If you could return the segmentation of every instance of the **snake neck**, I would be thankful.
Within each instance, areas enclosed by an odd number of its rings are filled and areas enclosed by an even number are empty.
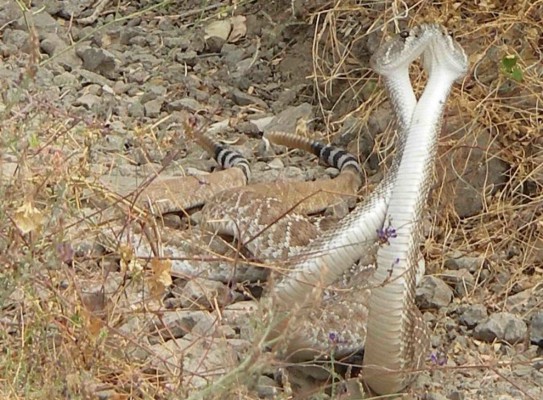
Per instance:
[[[437,142],[444,106],[454,80],[443,70],[432,71],[424,92],[415,108],[405,139],[402,158],[398,166],[388,206],[386,226],[390,226],[393,236],[377,252],[377,268],[372,280],[373,289],[369,304],[368,328],[364,361],[368,371],[366,382],[372,389],[381,394],[400,391],[410,382],[404,371],[410,367],[408,353],[414,350],[405,346],[408,341],[405,336],[413,332],[414,326],[412,311],[414,307],[414,290],[418,248],[421,237],[421,215],[430,187]],[[383,373],[384,370],[392,370],[392,373]]]

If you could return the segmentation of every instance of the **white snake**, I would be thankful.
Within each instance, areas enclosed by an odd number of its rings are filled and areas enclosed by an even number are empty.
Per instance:
[[[410,382],[409,370],[419,368],[427,355],[427,329],[414,303],[415,283],[419,245],[422,234],[421,217],[431,183],[437,141],[444,107],[452,84],[466,73],[468,62],[465,53],[441,25],[425,24],[402,33],[382,46],[372,57],[372,66],[383,77],[394,107],[401,131],[398,156],[390,173],[371,196],[354,211],[340,222],[337,228],[328,232],[310,245],[304,258],[293,266],[293,272],[275,287],[272,295],[278,303],[289,306],[306,302],[310,293],[317,287],[325,288],[339,277],[357,260],[362,259],[369,264],[378,239],[384,235],[387,243],[377,249],[376,271],[372,277],[364,361],[364,380],[378,394],[397,393]],[[417,103],[409,78],[408,66],[421,55],[429,78],[423,94]]]

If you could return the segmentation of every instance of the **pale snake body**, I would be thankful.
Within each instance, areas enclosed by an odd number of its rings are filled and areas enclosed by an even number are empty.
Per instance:
[[[430,186],[438,136],[443,110],[453,82],[464,75],[467,69],[467,58],[463,50],[440,25],[426,24],[401,34],[381,47],[372,58],[372,65],[383,77],[396,112],[401,132],[399,143],[399,155],[390,173],[369,199],[338,224],[337,228],[326,233],[307,248],[307,256],[294,264],[292,273],[275,288],[272,295],[279,305],[305,304],[314,308],[312,293],[328,286],[346,271],[354,261],[361,258],[370,264],[374,256],[374,243],[384,235],[387,243],[378,248],[375,272],[371,279],[371,296],[366,288],[357,289],[361,297],[369,296],[367,321],[352,321],[359,328],[361,337],[367,331],[364,362],[365,381],[378,394],[394,393],[403,389],[411,380],[410,371],[420,367],[427,355],[427,329],[420,313],[414,304],[415,284],[418,266],[417,258],[422,231],[421,216]],[[417,104],[409,78],[408,65],[422,54],[429,79],[423,94]],[[356,310],[359,316],[365,316],[364,310]],[[308,338],[307,343],[315,344]]]

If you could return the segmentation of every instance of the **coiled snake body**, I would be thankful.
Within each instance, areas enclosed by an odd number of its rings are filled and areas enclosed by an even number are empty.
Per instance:
[[[341,222],[336,229],[327,232],[308,247],[306,254],[293,268],[293,272],[275,287],[273,295],[278,304],[310,303],[309,294],[328,286],[340,276],[357,260],[362,258],[368,263],[375,261],[375,271],[370,279],[371,289],[368,304],[367,334],[365,343],[364,380],[378,394],[394,393],[403,389],[410,381],[412,376],[409,372],[420,367],[427,356],[428,339],[427,330],[421,314],[414,304],[416,277],[420,273],[417,261],[422,230],[421,216],[430,188],[438,135],[445,103],[453,83],[466,73],[468,62],[464,51],[442,26],[435,24],[425,24],[402,33],[379,48],[372,58],[372,66],[383,77],[399,122],[400,132],[398,156],[390,173],[371,196]],[[409,78],[408,66],[421,55],[429,78],[424,92],[417,103]],[[372,256],[375,243],[384,232],[390,233],[385,244],[378,247],[376,261]],[[357,321],[360,325],[366,321]]]

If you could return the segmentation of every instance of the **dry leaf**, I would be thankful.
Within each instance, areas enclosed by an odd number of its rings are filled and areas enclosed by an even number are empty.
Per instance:
[[[14,218],[16,224],[23,234],[34,231],[39,232],[43,226],[45,218],[44,218],[43,214],[28,201],[23,204],[22,206],[17,209]]]
[[[229,20],[218,20],[220,21],[215,21],[211,23],[204,29],[205,33],[205,38],[206,40],[211,37],[217,37],[226,41],[230,34],[232,28],[231,24]]]
[[[154,258],[151,260],[152,276],[151,282],[153,293],[158,296],[162,295],[167,288],[172,285],[171,270],[171,260],[158,259]]]
[[[97,339],[101,331],[104,326],[104,322],[99,318],[92,313],[85,309],[81,309],[81,316],[84,321],[86,330],[88,335],[93,339]]]
[[[119,246],[120,262],[121,272],[124,273],[128,272],[131,274],[139,273],[143,270],[143,266],[141,264],[137,259],[134,254],[134,250],[132,246],[128,244],[122,244]]]
[[[230,18],[231,27],[232,27],[230,34],[227,41],[230,43],[235,43],[245,36],[247,34],[246,17],[241,15]]]

